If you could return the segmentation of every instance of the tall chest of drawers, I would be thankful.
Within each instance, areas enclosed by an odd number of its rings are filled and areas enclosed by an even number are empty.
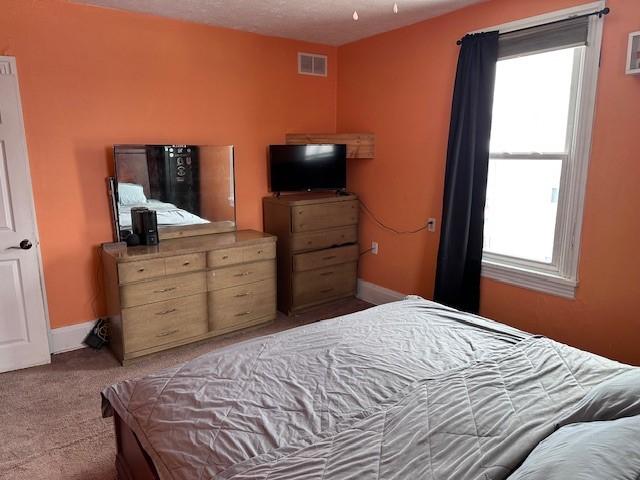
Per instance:
[[[263,198],[264,227],[266,232],[277,236],[278,310],[290,314],[334,300],[355,295],[356,290],[358,257],[358,201],[356,195],[341,195],[322,193],[306,193]]]
[[[133,358],[273,320],[276,314],[276,237],[261,232],[247,230],[241,231],[167,240],[162,241],[158,246],[127,247],[121,244],[104,244],[102,250],[102,262],[104,277],[104,286],[110,320],[111,348],[118,359],[123,363]]]

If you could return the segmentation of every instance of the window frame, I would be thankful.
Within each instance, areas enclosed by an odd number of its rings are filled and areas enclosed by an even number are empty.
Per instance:
[[[567,135],[567,151],[556,154],[526,154],[514,153],[511,157],[524,159],[567,158],[563,162],[554,241],[553,260],[550,264],[483,251],[482,276],[488,278],[510,284],[567,298],[575,298],[575,292],[578,285],[578,267],[587,175],[591,146],[602,38],[603,20],[594,15],[590,17],[587,45],[580,53],[576,52],[581,58],[574,62],[574,69],[578,69],[572,88],[572,101],[576,104],[569,107],[576,113],[569,118],[576,121],[569,124]],[[543,24],[596,11],[605,7],[605,0],[591,3],[485,29],[480,31],[498,30],[502,33]],[[506,157],[511,154],[492,154],[491,158]]]

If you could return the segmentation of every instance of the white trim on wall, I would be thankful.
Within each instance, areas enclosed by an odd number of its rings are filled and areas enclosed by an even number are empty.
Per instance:
[[[50,332],[51,341],[50,345],[52,354],[56,354],[75,350],[85,348],[84,340],[97,320],[91,320],[83,323],[57,328],[51,329]],[[404,294],[363,280],[358,278],[357,285],[357,298],[372,304],[377,305],[402,300],[407,296]]]
[[[504,283],[566,298],[571,299],[575,298],[575,290],[577,286],[577,281],[563,278],[550,274],[529,270],[525,268],[520,269],[513,266],[504,266],[498,263],[494,263],[482,260],[482,276],[494,280]]]
[[[357,298],[372,304],[377,305],[402,300],[407,296],[401,293],[366,281],[361,279],[357,279]]]
[[[54,354],[75,350],[86,347],[83,341],[86,337],[97,320],[92,320],[79,324],[77,324],[64,327],[56,328],[50,330],[51,340],[50,349],[51,347],[51,353]]]

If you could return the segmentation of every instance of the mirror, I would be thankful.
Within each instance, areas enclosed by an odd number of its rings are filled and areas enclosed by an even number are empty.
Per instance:
[[[160,239],[222,232],[235,230],[234,146],[160,145],[114,145],[115,177],[113,187],[114,230],[118,241],[123,237],[122,232],[132,229],[131,208],[144,207],[156,211]]]

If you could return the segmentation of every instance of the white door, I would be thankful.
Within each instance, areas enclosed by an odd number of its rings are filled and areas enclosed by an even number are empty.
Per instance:
[[[50,362],[45,305],[44,287],[41,278],[41,268],[29,168],[16,69],[15,58],[0,56],[0,371],[12,370]]]

